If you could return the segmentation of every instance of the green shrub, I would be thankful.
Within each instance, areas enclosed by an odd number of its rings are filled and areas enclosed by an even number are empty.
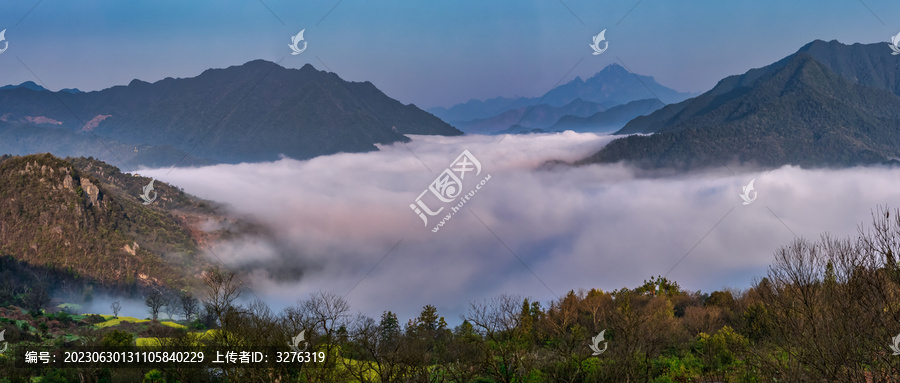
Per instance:
[[[107,319],[100,315],[96,314],[86,314],[84,317],[84,321],[87,323],[92,324],[101,323],[107,321]]]
[[[114,329],[104,335],[101,341],[101,346],[108,347],[123,347],[130,346],[134,345],[134,336],[130,333],[125,331]]]

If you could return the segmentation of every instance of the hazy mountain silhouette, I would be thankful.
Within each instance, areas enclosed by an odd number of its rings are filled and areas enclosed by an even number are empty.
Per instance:
[[[681,93],[657,83],[653,77],[634,74],[617,64],[611,64],[586,80],[577,77],[573,80],[557,87],[539,97],[504,98],[500,97],[483,101],[473,100],[447,108],[439,107],[428,109],[431,113],[456,126],[467,126],[464,122],[491,118],[502,114],[507,111],[533,106],[537,104],[560,107],[579,99],[609,107],[643,99],[656,98],[666,103],[678,102],[692,96],[688,93]],[[507,129],[510,125],[494,127],[498,130]],[[523,121],[522,125],[529,125]]]
[[[608,109],[605,105],[577,99],[563,106],[556,107],[543,104],[529,107],[524,107],[507,111],[490,118],[464,122],[457,122],[455,126],[466,133],[473,134],[488,134],[503,133],[502,127],[514,127],[527,130],[540,129],[547,129],[564,116],[590,116]]]
[[[537,101],[536,99],[521,97],[516,98],[496,97],[484,101],[480,100],[472,99],[464,103],[454,105],[448,108],[442,107],[434,107],[427,110],[429,112],[447,122],[454,123],[461,121],[468,121],[489,118],[500,114],[506,111],[534,105]]]
[[[29,89],[35,91],[47,91],[47,89],[37,84],[32,81],[27,81],[17,85],[8,85],[0,87],[0,90],[14,89],[19,88]]]
[[[659,99],[644,99],[630,102],[626,104],[616,106],[605,111],[599,112],[587,117],[582,117],[570,115],[562,117],[559,121],[549,128],[550,131],[561,131],[570,130],[578,132],[584,132],[607,133],[615,131],[622,128],[625,124],[636,117],[649,114],[665,106]]]
[[[147,145],[129,145],[90,133],[80,132],[50,124],[10,123],[0,121],[0,154],[23,155],[38,153],[50,153],[62,157],[77,157],[87,154],[105,162],[116,164],[128,172],[141,166],[152,167],[160,167],[173,165],[173,159],[182,159],[181,166],[196,166],[214,164],[213,160],[196,158],[183,151],[168,145],[151,146]]]
[[[93,134],[123,145],[172,148],[178,154],[166,159],[167,164],[181,163],[185,155],[217,162],[274,161],[282,155],[298,159],[343,152],[360,152],[376,150],[375,144],[387,144],[409,140],[404,134],[460,135],[460,131],[413,105],[405,105],[387,96],[369,82],[349,82],[332,73],[317,70],[308,64],[299,69],[287,69],[267,61],[255,60],[239,66],[208,70],[193,78],[167,78],[151,84],[136,79],[126,86],[117,86],[100,91],[80,93],[37,91],[21,86],[0,91],[0,120],[11,123],[50,124],[74,131]],[[80,155],[102,155],[91,150]]]

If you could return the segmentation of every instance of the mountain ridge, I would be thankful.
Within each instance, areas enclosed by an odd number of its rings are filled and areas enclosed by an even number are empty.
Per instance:
[[[99,116],[107,116],[90,129],[90,133],[124,145],[167,146],[195,157],[225,163],[271,161],[285,156],[301,159],[342,152],[361,152],[378,150],[375,145],[409,141],[408,134],[461,135],[460,131],[413,105],[405,105],[387,96],[370,82],[347,82],[332,72],[318,71],[309,63],[298,69],[289,69],[264,60],[254,60],[241,65],[204,70],[199,76],[184,78],[167,78],[151,83],[136,79],[127,84],[85,93],[39,92],[21,88],[0,90],[0,114],[9,123],[28,123],[27,116],[39,116],[61,122],[60,126],[77,132]],[[167,165],[179,164],[183,155],[169,158]]]
[[[617,133],[655,133],[649,136],[631,136],[614,140],[601,150],[575,164],[626,162],[642,168],[672,168],[684,170],[735,163],[741,164],[750,163],[767,167],[789,164],[810,167],[889,163],[900,154],[900,98],[890,91],[890,86],[869,86],[863,81],[838,74],[806,50],[825,43],[838,50],[830,53],[844,58],[833,62],[844,62],[854,56],[848,46],[814,41],[795,53],[766,67],[749,70],[745,74],[726,77],[711,90],[701,95],[674,105],[669,105],[647,116],[634,119]],[[890,56],[880,44],[861,45],[870,51],[865,57]],[[845,68],[844,73],[865,74],[866,62],[861,62],[855,69]]]

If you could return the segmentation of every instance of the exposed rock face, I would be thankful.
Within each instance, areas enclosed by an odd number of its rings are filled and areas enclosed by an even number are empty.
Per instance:
[[[107,174],[93,174],[73,164],[99,163],[86,159],[61,160],[49,154],[18,157],[0,157],[0,253],[34,265],[76,274],[99,285],[129,288],[149,285],[181,288],[205,265],[205,261],[193,255],[199,253],[188,232],[177,219],[161,208],[153,210],[140,204],[133,195],[125,194],[121,189],[138,190],[137,181],[109,166]],[[119,185],[104,183],[110,176],[134,182]],[[171,261],[163,256],[173,255]]]
[[[98,187],[94,185],[91,181],[86,178],[81,178],[81,185],[82,189],[90,199],[91,203],[91,206],[98,206],[102,196]]]
[[[126,244],[123,249],[128,253],[132,255],[136,255],[137,254],[137,250],[141,248],[137,242],[133,242],[133,245],[130,245]]]
[[[64,177],[63,184],[64,188],[70,191],[74,191],[74,181],[71,175],[70,174],[66,174],[65,179]]]
[[[113,115],[101,115],[96,116],[92,119],[84,124],[81,130],[83,132],[88,132],[92,131],[103,121]]]

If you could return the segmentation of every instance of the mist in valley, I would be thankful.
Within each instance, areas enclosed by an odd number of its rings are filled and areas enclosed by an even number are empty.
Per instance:
[[[272,228],[274,238],[253,237],[220,243],[207,252],[211,260],[239,273],[252,290],[244,299],[261,298],[277,311],[316,291],[325,290],[345,297],[353,309],[374,317],[389,309],[402,318],[414,318],[425,304],[432,304],[452,323],[470,302],[510,292],[546,302],[572,290],[598,288],[606,291],[636,286],[652,276],[663,275],[690,290],[712,291],[724,288],[747,288],[766,271],[776,250],[798,236],[814,240],[826,232],[842,237],[855,234],[859,224],[869,223],[871,210],[879,205],[896,207],[895,196],[900,184],[900,170],[875,167],[834,170],[787,167],[776,169],[752,169],[729,166],[686,175],[647,177],[624,165],[594,165],[574,168],[541,166],[548,160],[574,161],[589,156],[611,140],[611,136],[569,133],[513,136],[413,136],[412,143],[383,146],[377,152],[323,156],[303,162],[286,158],[275,162],[187,168],[140,170],[140,174],[182,187],[186,192],[230,205],[236,213],[248,215]],[[488,174],[492,177],[436,234],[408,206],[465,149],[483,165],[479,179]],[[758,198],[748,205],[742,205],[741,189],[753,179]]]

